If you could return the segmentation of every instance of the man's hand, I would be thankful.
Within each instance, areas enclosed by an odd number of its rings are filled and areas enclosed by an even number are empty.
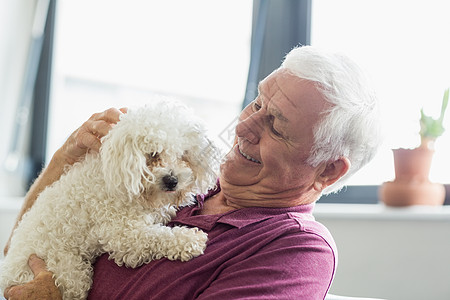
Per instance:
[[[87,151],[92,151],[98,152],[101,145],[101,138],[105,136],[120,119],[121,114],[128,112],[126,108],[117,109],[112,108],[99,113],[93,114],[87,121],[70,136],[64,144],[57,152],[63,159],[66,163],[71,164],[83,158]]]
[[[4,292],[4,297],[9,300],[39,300],[43,299],[50,300],[61,300],[62,296],[59,289],[57,288],[53,279],[53,274],[46,269],[45,262],[39,258],[35,255],[31,255],[29,259],[28,264],[34,274],[35,278],[31,281],[23,285],[15,286],[7,288]]]

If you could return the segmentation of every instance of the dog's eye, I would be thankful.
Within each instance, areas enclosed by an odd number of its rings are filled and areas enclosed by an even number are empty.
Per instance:
[[[189,153],[186,149],[181,157],[181,160],[186,161],[190,160],[189,159],[190,154]]]
[[[153,152],[148,154],[147,155],[147,159],[148,163],[150,162],[154,162],[158,161],[160,157],[158,152]]]

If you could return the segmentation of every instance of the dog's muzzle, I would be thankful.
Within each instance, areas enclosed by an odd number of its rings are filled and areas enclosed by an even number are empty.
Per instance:
[[[171,175],[167,175],[162,178],[163,185],[164,183],[164,188],[168,191],[174,191],[178,183],[178,178],[175,176]]]

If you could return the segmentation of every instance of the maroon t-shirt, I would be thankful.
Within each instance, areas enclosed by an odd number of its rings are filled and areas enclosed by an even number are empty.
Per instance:
[[[107,254],[100,257],[94,267],[94,281],[88,299],[98,300],[105,299],[109,300],[118,299],[162,299],[166,300],[197,299],[302,299],[312,300],[324,298],[331,284],[337,264],[337,253],[335,244],[328,230],[312,217],[313,204],[286,208],[245,208],[218,215],[197,215],[205,197],[198,196],[199,205],[181,209],[170,225],[196,226],[208,233],[207,247],[204,254],[187,262],[173,261],[166,259],[156,260],[135,269],[117,266],[113,261],[108,260]]]

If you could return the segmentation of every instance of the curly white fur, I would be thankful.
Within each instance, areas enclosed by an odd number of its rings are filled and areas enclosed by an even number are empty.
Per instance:
[[[206,246],[207,234],[195,228],[163,226],[175,215],[177,206],[193,204],[192,192],[204,192],[216,183],[215,167],[218,160],[216,149],[207,138],[202,124],[181,104],[166,100],[154,102],[151,106],[129,111],[103,140],[100,154],[88,154],[83,161],[72,166],[60,179],[41,193],[33,207],[25,215],[13,235],[9,251],[0,269],[0,289],[30,281],[34,277],[27,264],[28,258],[33,253],[44,259],[49,270],[54,273],[55,282],[63,294],[63,299],[85,299],[92,283],[92,262],[102,253],[108,252],[117,264],[135,267],[163,257],[173,260],[185,261],[202,254]]]

